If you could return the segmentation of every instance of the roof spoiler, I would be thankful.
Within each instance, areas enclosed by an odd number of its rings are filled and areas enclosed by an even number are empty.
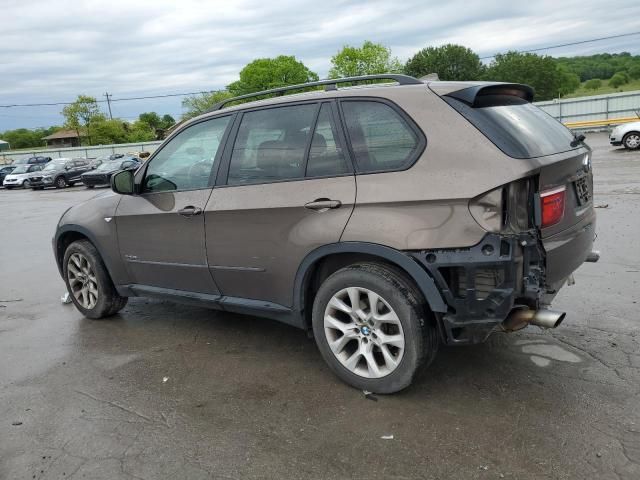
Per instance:
[[[530,103],[533,99],[534,95],[534,89],[527,85],[522,84],[496,83],[491,84],[477,85],[447,93],[445,95],[459,100],[471,106],[475,106],[479,97],[490,95],[502,95],[515,96],[523,99]]]

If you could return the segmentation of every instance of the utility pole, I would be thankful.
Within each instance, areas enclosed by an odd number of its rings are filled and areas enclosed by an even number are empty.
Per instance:
[[[110,98],[112,95],[108,93],[105,93],[104,95],[106,98],[106,102],[107,100],[109,115],[111,121],[113,119],[112,114],[110,102]]]

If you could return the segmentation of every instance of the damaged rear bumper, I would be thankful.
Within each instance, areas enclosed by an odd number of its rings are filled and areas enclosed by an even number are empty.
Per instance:
[[[509,315],[516,308],[526,308],[536,310],[548,305],[566,279],[590,254],[594,236],[592,224],[564,235],[563,242],[542,243],[535,231],[510,235],[490,233],[477,245],[467,248],[410,252],[411,256],[423,266],[431,275],[448,307],[448,312],[440,316],[438,323],[443,342],[447,344],[470,344],[483,342]],[[551,269],[553,283],[548,282],[548,262],[553,262]],[[562,279],[556,276],[562,271]]]

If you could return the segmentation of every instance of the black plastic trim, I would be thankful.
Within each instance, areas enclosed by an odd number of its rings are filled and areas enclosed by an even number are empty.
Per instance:
[[[427,271],[409,255],[389,247],[377,244],[362,242],[340,242],[322,246],[309,253],[301,263],[297,271],[294,283],[294,303],[293,310],[301,312],[312,306],[306,304],[305,294],[307,285],[310,280],[310,274],[317,262],[324,258],[334,254],[350,253],[355,254],[366,254],[379,257],[397,266],[409,274],[423,294],[433,312],[443,313],[447,311],[447,307],[433,279]]]

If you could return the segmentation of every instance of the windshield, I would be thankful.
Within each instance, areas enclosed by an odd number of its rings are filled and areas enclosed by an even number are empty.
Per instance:
[[[100,165],[96,168],[96,171],[111,171],[115,170],[120,169],[121,162],[120,161],[116,162],[111,161],[109,162],[105,162]]]
[[[30,165],[18,165],[12,172],[13,174],[17,174],[26,173]]]
[[[58,170],[60,169],[64,166],[65,162],[49,162],[43,169],[43,171],[47,171]]]
[[[508,155],[514,158],[532,158],[564,152],[581,146],[578,141],[575,146],[570,145],[574,139],[572,132],[559,122],[539,108],[523,99],[508,95],[483,95],[471,106],[457,99],[445,96],[445,100],[457,110],[501,150]]]

